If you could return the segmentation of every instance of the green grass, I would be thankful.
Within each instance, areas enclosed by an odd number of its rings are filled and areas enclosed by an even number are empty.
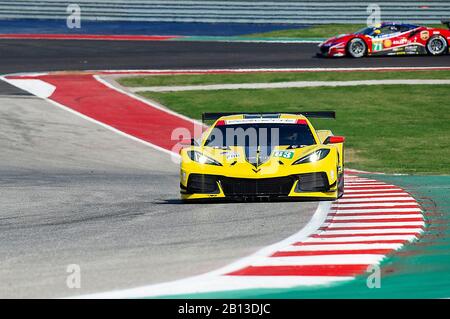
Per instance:
[[[280,30],[263,33],[252,34],[245,36],[252,38],[327,38],[342,34],[353,33],[367,26],[365,24],[328,24],[324,25],[316,25],[306,28],[294,29]],[[441,24],[428,25],[431,27],[442,28],[446,28]]]
[[[293,38],[326,38],[334,36],[341,34],[352,33],[365,27],[365,24],[328,24],[324,25],[316,25],[306,28],[280,30],[262,33],[250,34],[245,37],[258,38],[276,38],[280,37]]]
[[[346,136],[346,160],[348,167],[372,171],[380,171],[388,173],[437,174],[450,174],[450,149],[448,139],[450,135],[450,87],[445,85],[426,86],[416,85],[390,85],[380,86],[303,88],[289,89],[201,91],[194,91],[163,93],[142,93],[146,97],[155,99],[174,110],[190,117],[199,119],[202,112],[236,111],[240,112],[269,111],[332,110],[337,110],[337,120],[312,120],[317,129],[331,128],[335,134]]]
[[[233,74],[211,74],[189,75],[157,75],[147,76],[127,77],[119,79],[119,83],[124,86],[133,87],[158,86],[181,85],[220,84],[249,83],[269,83],[291,81],[333,81],[383,79],[450,79],[450,71],[400,71],[392,72],[386,71],[372,72],[362,71],[360,72],[296,72],[255,73]]]

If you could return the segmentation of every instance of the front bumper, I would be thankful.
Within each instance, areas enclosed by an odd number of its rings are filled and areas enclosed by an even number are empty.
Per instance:
[[[190,174],[185,185],[181,184],[181,196],[183,200],[199,199],[258,199],[265,198],[269,199],[298,198],[316,198],[333,199],[337,198],[337,185],[336,181],[330,184],[327,174],[324,172],[315,172],[278,177],[264,178],[236,178],[217,175],[201,174]]]
[[[336,46],[328,45],[319,45],[319,51],[316,56],[325,57],[342,57],[346,55],[346,53],[345,46],[341,46],[335,45]]]

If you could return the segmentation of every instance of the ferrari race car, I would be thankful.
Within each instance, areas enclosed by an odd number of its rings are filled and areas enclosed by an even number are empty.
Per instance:
[[[200,141],[192,140],[190,145],[181,149],[180,192],[183,201],[213,199],[246,200],[295,199],[313,198],[334,200],[343,195],[344,187],[344,166],[343,149],[344,137],[334,136],[330,130],[315,130],[308,118],[335,118],[335,112],[303,112],[299,113],[248,113],[244,114],[228,113],[203,113],[203,121],[214,121],[213,125],[204,132]]]
[[[319,44],[320,56],[329,57],[337,57],[348,56],[358,58],[365,56],[402,55],[418,54],[441,55],[449,52],[450,30],[398,23],[383,23],[374,27],[366,27],[352,34],[346,34],[337,36],[329,39]],[[444,20],[441,22],[450,28],[450,20]]]

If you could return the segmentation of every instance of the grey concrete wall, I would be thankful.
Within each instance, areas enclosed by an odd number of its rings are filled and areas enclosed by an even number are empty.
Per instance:
[[[395,21],[415,23],[438,23],[441,18],[450,17],[450,1],[407,1],[403,0],[393,1],[354,1],[350,0],[342,1],[317,0],[303,1],[286,0],[278,1],[262,1],[248,0],[244,1],[192,0],[129,0],[73,0],[69,1],[43,0],[10,0],[0,2],[0,19],[19,18],[63,19],[67,17],[67,5],[73,3],[80,5],[82,12],[82,19],[86,20],[149,21],[172,22],[225,22],[258,23],[298,23],[302,24],[331,23],[365,23],[368,15],[367,10],[368,4],[373,3],[380,5],[382,21]]]

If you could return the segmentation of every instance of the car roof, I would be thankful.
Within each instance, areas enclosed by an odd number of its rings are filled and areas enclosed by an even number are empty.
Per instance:
[[[382,22],[381,25],[381,27],[386,26],[392,25],[399,26],[404,26],[412,28],[418,27],[417,25],[411,24],[402,23],[396,22]]]

